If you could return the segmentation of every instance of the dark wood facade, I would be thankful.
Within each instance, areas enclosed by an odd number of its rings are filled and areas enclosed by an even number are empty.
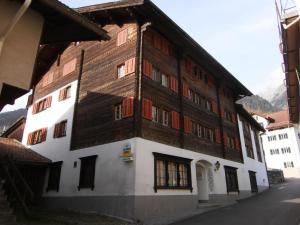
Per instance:
[[[70,44],[58,58],[44,77],[53,72],[53,82],[45,86],[45,77],[35,87],[34,100],[39,99],[73,81],[78,79],[78,91],[75,106],[71,144],[71,150],[75,150],[134,137],[139,137],[165,144],[239,162],[243,162],[238,129],[235,102],[244,87],[240,84],[235,90],[232,86],[236,81],[229,84],[227,79],[220,79],[220,74],[216,73],[218,69],[213,67],[211,63],[207,63],[205,58],[201,59],[201,54],[197,58],[171,38],[169,34],[162,32],[162,29],[150,24],[127,7],[121,12],[114,9],[110,10],[116,13],[111,18],[119,18],[109,22],[103,27],[111,37],[110,41],[94,42],[82,42],[78,44]],[[122,103],[129,98],[134,98],[132,108],[133,114],[117,120],[115,116],[115,106]],[[133,68],[122,77],[118,77],[118,69],[123,63],[126,67],[127,62],[134,62]],[[76,59],[76,66],[64,75],[65,65],[71,62]],[[124,40],[119,36],[124,30],[127,35]],[[153,112],[157,108],[157,118],[153,119]],[[96,21],[98,16],[100,10],[94,12]],[[126,19],[122,20],[121,17],[126,13]],[[99,23],[103,25],[103,21],[99,19]]]

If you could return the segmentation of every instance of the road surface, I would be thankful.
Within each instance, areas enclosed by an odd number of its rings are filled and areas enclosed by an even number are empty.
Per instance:
[[[286,183],[274,186],[269,190],[254,197],[241,201],[237,204],[206,213],[172,224],[173,225],[300,225],[300,179],[290,179]]]

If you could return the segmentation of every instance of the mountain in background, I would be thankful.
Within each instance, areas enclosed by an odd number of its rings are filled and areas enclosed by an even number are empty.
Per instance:
[[[26,116],[27,112],[27,110],[25,109],[19,109],[17,110],[8,112],[0,113],[0,134],[1,134],[14,123],[21,117],[24,116]]]
[[[268,113],[280,111],[286,109],[287,105],[287,99],[286,88],[283,84],[275,88],[273,88],[272,92],[268,91],[265,91],[265,92],[258,95],[254,95],[249,97],[248,96],[238,101],[238,103],[242,104],[247,111],[252,112]]]
[[[249,112],[253,112],[268,113],[273,112],[280,111],[280,109],[272,105],[270,102],[263,98],[258,95],[254,95],[252,96],[248,96],[238,101],[238,103],[243,105],[245,109]]]
[[[286,87],[282,84],[276,89],[271,99],[270,98],[270,103],[274,106],[282,110],[287,108],[287,96]]]

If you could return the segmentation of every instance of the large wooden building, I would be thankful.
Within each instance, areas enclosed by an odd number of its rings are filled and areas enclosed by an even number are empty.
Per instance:
[[[53,63],[46,72],[40,71],[41,79],[34,88],[29,107],[23,142],[39,153],[51,159],[54,163],[50,170],[44,194],[45,201],[49,206],[94,211],[147,223],[151,223],[190,211],[196,210],[199,201],[227,201],[248,196],[253,192],[266,189],[268,185],[265,166],[257,137],[257,130],[263,129],[235,103],[242,96],[253,94],[186,33],[149,0],[129,0],[90,6],[78,9],[81,14],[87,15],[104,28],[112,39],[108,41],[91,41],[71,43],[62,49],[54,49],[46,46],[43,53]],[[247,134],[239,132],[242,126],[248,127]],[[243,154],[247,150],[251,156]]]

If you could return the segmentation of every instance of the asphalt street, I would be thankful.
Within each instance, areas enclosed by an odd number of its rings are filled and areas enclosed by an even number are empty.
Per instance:
[[[248,199],[240,201],[236,204],[223,208],[205,213],[173,224],[174,225],[300,225],[300,179],[292,179],[282,184],[274,186],[269,190]]]

